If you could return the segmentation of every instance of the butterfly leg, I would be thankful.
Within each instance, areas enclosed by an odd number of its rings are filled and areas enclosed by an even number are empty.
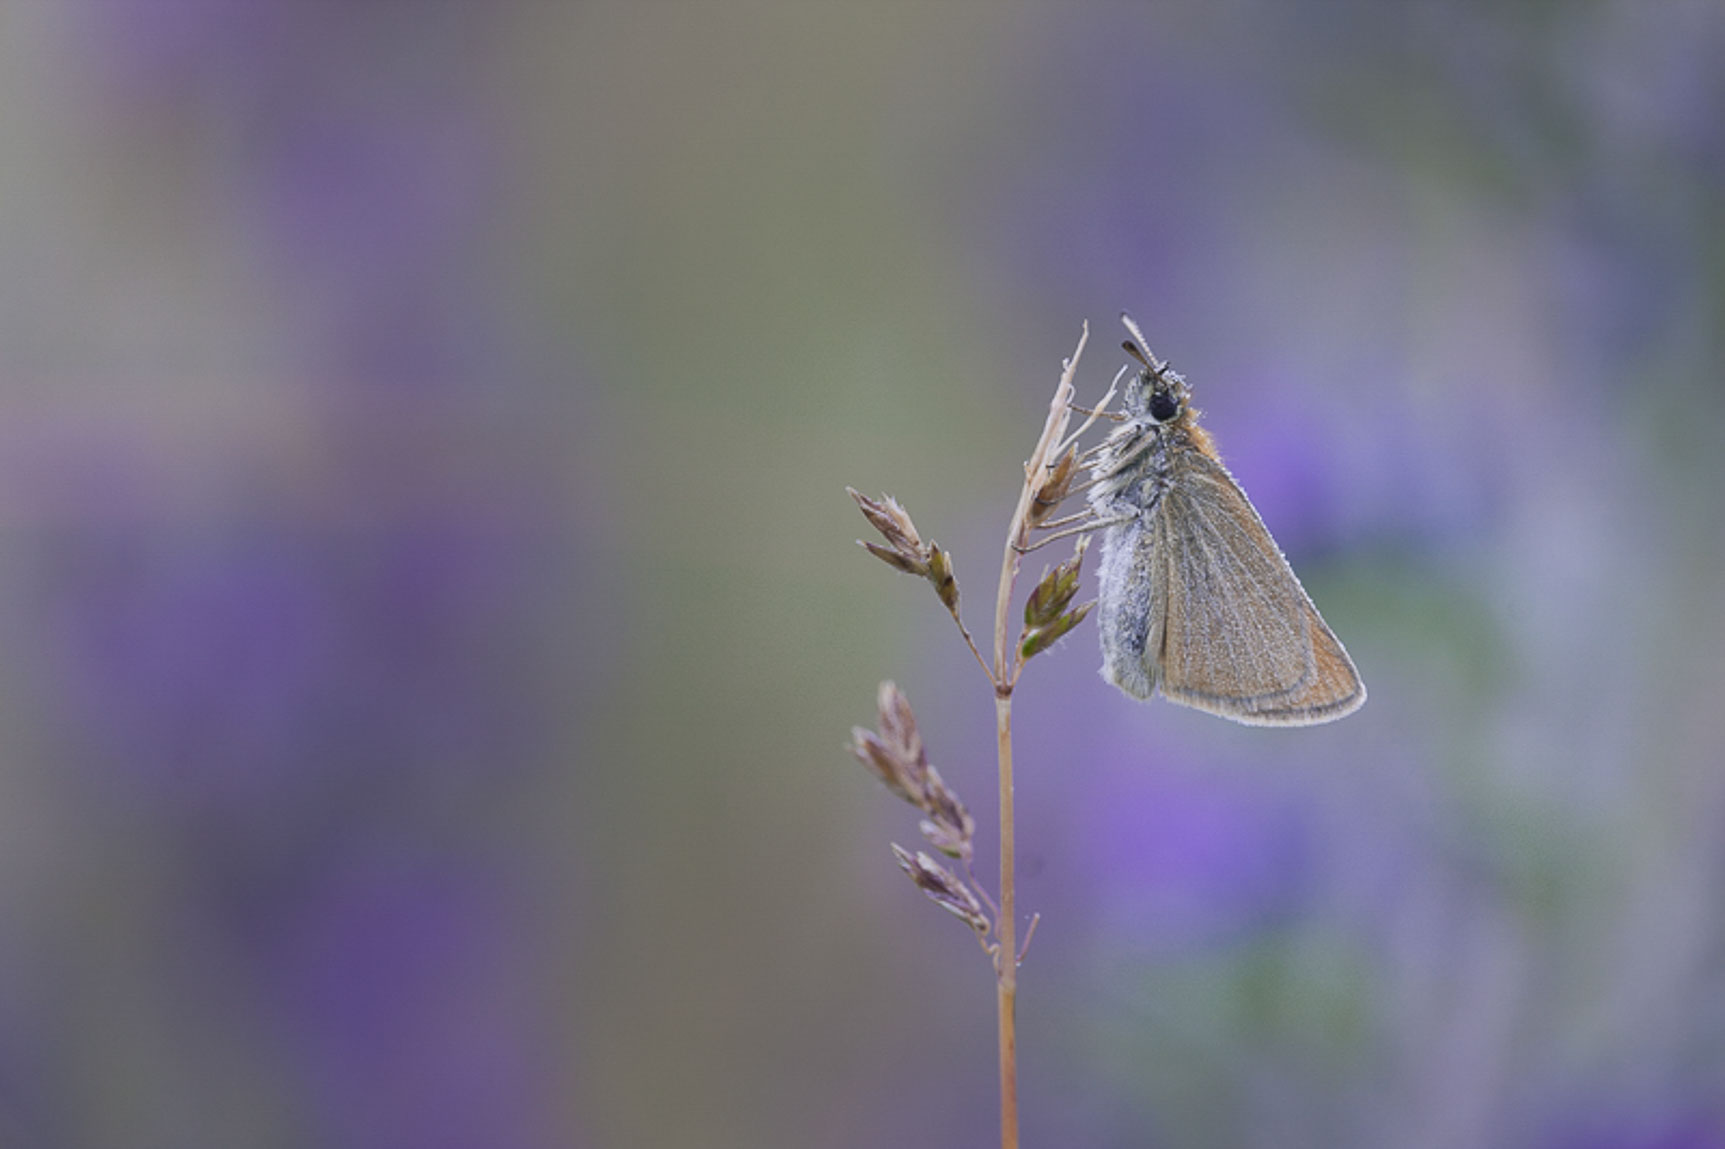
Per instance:
[[[1128,416],[1105,410],[1116,394],[1121,379],[1127,372],[1128,368],[1122,368],[1099,403],[1092,410],[1073,404],[1068,403],[1069,409],[1087,416],[1086,421],[1050,453],[1050,458],[1057,459],[1076,443],[1098,419],[1104,417],[1116,422],[1124,421]]]
[[[1037,524],[1034,529],[1041,530],[1050,530],[1075,524],[1093,516],[1094,512],[1088,509],[1064,517]]]
[[[1136,517],[1135,515],[1124,515],[1105,517],[1092,517],[1086,522],[1057,531],[1031,544],[1022,546],[1015,545],[1014,549],[1021,555],[1028,554],[1047,545],[1065,538],[1089,533],[1126,522]]]

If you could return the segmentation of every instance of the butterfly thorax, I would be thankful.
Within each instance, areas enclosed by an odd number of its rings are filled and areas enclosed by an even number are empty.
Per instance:
[[[1165,368],[1157,372],[1143,371],[1127,385],[1122,401],[1122,413],[1127,417],[1104,442],[1090,473],[1093,484],[1088,499],[1099,515],[1109,518],[1152,511],[1167,487],[1182,452],[1198,451],[1216,460],[1215,450],[1208,434],[1200,426],[1183,377]]]

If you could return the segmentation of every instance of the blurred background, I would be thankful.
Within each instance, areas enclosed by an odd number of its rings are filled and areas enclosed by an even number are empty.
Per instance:
[[[1025,1145],[1689,1149],[1725,1146],[1725,387],[1725,16],[1713,0],[928,4],[323,0],[3,0],[0,49],[0,1144],[30,1147],[852,1147],[997,1144],[991,975],[966,930],[922,902],[886,851],[916,826],[843,750],[889,676],[916,705],[933,758],[995,842],[990,692],[926,588],[866,558],[845,484],[895,494],[954,555],[972,627],[985,630],[1003,528],[1061,361],[1091,321],[1079,391],[1094,398],[1117,369],[1122,308],[1190,381],[1223,452],[1366,677],[1372,700],[1355,718],[1307,731],[1248,729],[1104,687],[1089,626],[1029,667],[1018,704],[1021,908],[1044,915],[1020,990]]]

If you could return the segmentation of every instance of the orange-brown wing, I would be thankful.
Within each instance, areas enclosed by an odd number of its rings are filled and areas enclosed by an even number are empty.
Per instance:
[[[1241,489],[1220,464],[1196,450],[1181,455],[1153,525],[1165,567],[1157,685],[1168,699],[1248,724],[1306,725],[1333,720],[1363,704],[1365,691],[1347,654],[1322,619]]]

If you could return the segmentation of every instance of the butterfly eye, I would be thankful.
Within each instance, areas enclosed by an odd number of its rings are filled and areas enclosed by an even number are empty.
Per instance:
[[[1180,407],[1179,400],[1171,392],[1159,390],[1152,395],[1149,405],[1149,414],[1158,422],[1165,422],[1175,417],[1178,413]]]

